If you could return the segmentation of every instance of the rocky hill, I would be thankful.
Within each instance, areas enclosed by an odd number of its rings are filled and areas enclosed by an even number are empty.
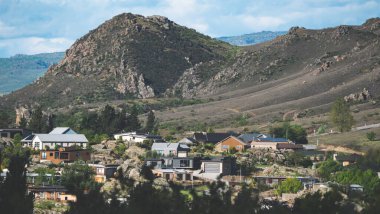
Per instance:
[[[176,91],[182,91],[184,97],[204,96],[204,94],[213,94],[205,97],[215,101],[200,105],[178,108],[174,111],[161,112],[160,117],[168,122],[177,120],[181,117],[184,124],[186,120],[199,121],[206,121],[210,123],[219,124],[223,121],[232,121],[239,116],[245,115],[251,122],[260,121],[282,120],[285,116],[297,118],[329,111],[329,105],[339,97],[354,98],[353,103],[363,103],[363,109],[379,108],[380,78],[380,18],[374,18],[366,21],[362,26],[342,26],[319,30],[310,30],[298,27],[291,28],[288,33],[273,40],[262,44],[240,48],[233,64],[223,68],[207,81],[197,83],[198,77],[196,68],[185,73],[176,85]],[[371,104],[365,106],[366,102]]]
[[[32,55],[16,55],[12,57],[8,58],[0,58],[0,95],[3,94],[9,93],[25,86],[26,85],[31,83],[38,78],[44,75],[48,68],[52,65],[59,62],[63,57],[65,53],[60,52],[56,53],[47,53]]]
[[[116,16],[90,32],[78,40],[66,51],[64,59],[57,65],[50,67],[46,75],[34,84],[26,87],[6,97],[6,101],[12,103],[17,102],[30,104],[37,100],[42,105],[47,105],[55,107],[63,105],[119,99],[128,97],[145,98],[160,96],[174,85],[187,69],[202,64],[210,65],[214,63],[224,63],[233,54],[234,48],[228,44],[198,33],[195,30],[180,26],[164,17],[157,16],[145,17],[128,13]]]
[[[218,37],[217,39],[228,43],[233,45],[242,46],[252,45],[272,40],[279,36],[283,35],[287,33],[286,31],[278,31],[274,32],[270,31],[263,31],[261,32],[253,33],[236,36],[230,36]]]
[[[368,91],[369,96],[377,100],[380,89],[380,18],[372,19],[359,26],[347,26],[318,30],[310,30],[298,27],[291,28],[288,33],[270,41],[252,46],[238,47],[216,40],[174,23],[166,18],[158,16],[146,17],[130,14],[121,14],[106,22],[80,39],[67,51],[63,60],[57,65],[50,67],[46,75],[33,84],[4,97],[0,105],[11,106],[18,104],[33,104],[37,102],[44,106],[53,108],[102,102],[128,98],[147,98],[167,96],[174,96],[187,98],[204,97],[210,102],[195,106],[178,108],[174,111],[163,112],[159,115],[167,121],[182,119],[199,121],[204,119],[217,121],[238,114],[246,114],[254,118],[266,118],[280,117],[290,112],[299,115],[314,111],[325,111],[330,103],[337,98]]]

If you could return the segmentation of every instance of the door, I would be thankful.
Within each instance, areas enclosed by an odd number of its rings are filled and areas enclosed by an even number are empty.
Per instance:
[[[205,163],[205,172],[208,173],[220,173],[220,163]]]

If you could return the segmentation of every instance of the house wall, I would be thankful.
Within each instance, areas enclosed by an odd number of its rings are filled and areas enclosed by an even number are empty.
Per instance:
[[[238,151],[243,151],[244,149],[244,145],[240,142],[234,138],[232,137],[231,137],[226,140],[219,143],[215,146],[215,150],[219,152],[223,152],[228,151],[233,148],[234,148]],[[229,148],[226,148],[227,147]]]
[[[277,150],[277,143],[273,142],[252,142],[251,144],[251,148],[267,148],[275,150]]]
[[[173,159],[173,168],[178,169],[192,169],[194,167],[194,163],[193,159]],[[185,167],[186,166],[181,166],[181,160],[188,160],[189,162],[189,166]]]
[[[76,202],[77,199],[75,195],[67,194],[63,194],[59,195],[59,200],[63,202]]]
[[[180,157],[184,157],[183,158],[188,156],[188,152],[186,151],[178,151],[178,155],[176,156]]]
[[[62,162],[72,162],[80,159],[81,160],[87,161],[91,159],[91,155],[89,151],[85,150],[80,151],[66,151],[52,150],[50,151],[40,151],[40,161],[42,162],[46,161],[50,161],[55,164],[59,164]],[[66,158],[65,159],[64,154],[68,154],[68,157]]]

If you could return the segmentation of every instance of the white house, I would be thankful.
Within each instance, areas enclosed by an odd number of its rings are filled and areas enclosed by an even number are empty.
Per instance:
[[[28,147],[41,150],[48,148],[54,148],[57,146],[64,147],[79,146],[83,148],[87,148],[88,141],[84,134],[78,134],[70,128],[66,127],[57,127],[48,134],[32,134],[25,138],[21,141],[24,145],[24,147]]]
[[[162,140],[161,136],[134,132],[128,132],[126,133],[122,133],[114,134],[114,138],[117,140],[121,138],[123,141],[133,143],[142,143],[146,140],[153,140],[153,142],[163,142],[163,138]]]

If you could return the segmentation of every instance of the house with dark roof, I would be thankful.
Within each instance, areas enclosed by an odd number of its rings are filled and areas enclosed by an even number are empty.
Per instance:
[[[154,168],[155,169],[199,169],[200,167],[200,160],[202,160],[198,157],[163,157],[159,158],[155,158],[147,159],[145,162],[146,165]]]
[[[193,135],[193,139],[200,143],[210,143],[215,144],[230,136],[237,136],[236,134],[231,132],[232,133],[214,133],[200,132],[198,133],[194,133]]]
[[[75,195],[71,194],[69,194],[69,191],[63,186],[56,185],[53,185],[49,186],[29,186],[27,190],[28,190],[28,193],[32,193],[34,197],[35,200],[51,200],[61,202],[75,202],[77,199]]]
[[[13,137],[17,134],[19,134],[23,137],[25,137],[31,134],[31,131],[26,129],[22,129],[16,128],[8,129],[9,128],[5,129],[0,129],[0,137],[9,138],[15,138]]]
[[[350,155],[342,154],[333,154],[333,160],[337,161],[338,162],[342,163],[343,166],[349,166],[349,165],[357,162],[362,156],[358,154],[348,154]]]
[[[228,152],[234,149],[237,151],[244,151],[248,144],[247,144],[238,138],[234,136],[229,136],[216,144],[214,150],[218,152]]]

